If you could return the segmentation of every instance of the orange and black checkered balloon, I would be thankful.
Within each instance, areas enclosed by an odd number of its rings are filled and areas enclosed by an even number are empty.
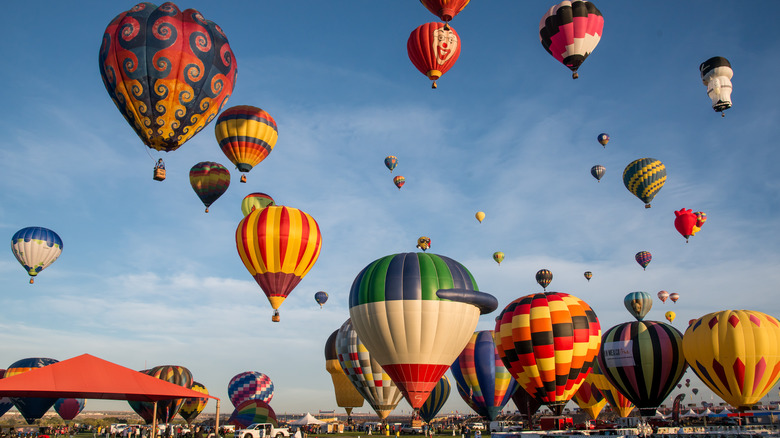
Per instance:
[[[590,371],[601,344],[601,331],[598,318],[589,305],[575,296],[558,292],[544,292],[518,298],[507,306],[498,317],[495,330],[495,342],[499,356],[512,375],[527,392],[559,415],[565,405],[577,391]]]

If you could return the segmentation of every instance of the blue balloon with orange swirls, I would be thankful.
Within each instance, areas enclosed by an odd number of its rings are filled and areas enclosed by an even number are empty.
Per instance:
[[[180,10],[175,4],[168,2],[158,7],[145,1],[116,16],[108,25],[104,33],[99,55],[100,72],[107,91],[119,110],[144,143],[152,149],[169,152],[175,150],[207,125],[226,103],[233,90],[237,71],[236,61],[225,34],[217,24],[207,20],[195,9]]]

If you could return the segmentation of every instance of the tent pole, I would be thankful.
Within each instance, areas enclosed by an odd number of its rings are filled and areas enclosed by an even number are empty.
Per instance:
[[[219,425],[220,405],[220,399],[216,399],[216,407],[215,428],[215,436],[219,436]]]
[[[152,438],[156,438],[157,434],[157,402],[156,399],[153,403],[153,415],[152,430],[150,436]]]

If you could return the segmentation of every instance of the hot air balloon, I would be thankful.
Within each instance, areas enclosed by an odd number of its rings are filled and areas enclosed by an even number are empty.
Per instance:
[[[193,383],[192,374],[186,367],[173,365],[166,365],[162,366],[157,366],[141,372],[162,380],[187,388],[191,388]],[[161,400],[156,403],[156,419],[158,423],[168,423],[176,416],[186,399],[182,398],[181,399]],[[155,404],[152,402],[128,401],[130,407],[150,425],[153,423],[155,409],[154,408]]]
[[[692,388],[691,390],[694,395],[697,395],[699,391],[698,388]]]
[[[606,133],[602,133],[597,136],[597,141],[604,147],[607,145],[610,139],[610,136]]]
[[[54,409],[62,419],[67,421],[72,420],[85,408],[85,398],[59,398],[54,404]]]
[[[191,398],[185,398],[183,403],[179,411],[179,415],[183,418],[188,425],[191,425],[192,423],[205,408],[209,399],[206,397],[195,397]],[[198,382],[193,382],[190,389],[208,395],[209,393],[206,387],[202,384]]]
[[[441,378],[431,392],[427,400],[420,408],[418,413],[422,419],[429,423],[434,419],[436,415],[441,409],[446,402],[451,391],[451,386],[445,373]]]
[[[587,377],[585,381],[580,387],[578,391],[574,395],[572,399],[592,420],[596,420],[600,412],[607,403],[607,401],[594,384],[589,382],[588,383]]]
[[[585,271],[584,274],[584,276],[588,282],[589,282],[593,275],[591,271]]]
[[[683,346],[686,359],[697,376],[717,395],[730,405],[742,409],[752,406],[767,394],[777,382],[780,365],[780,321],[774,317],[761,312],[748,310],[724,310],[707,314],[697,319],[695,323],[688,327],[683,338]]]
[[[632,292],[626,295],[624,299],[624,305],[629,312],[640,322],[652,307],[652,298],[650,294],[642,291]]]
[[[297,285],[310,270],[318,258],[322,243],[320,229],[316,221],[308,214],[295,208],[283,206],[269,206],[261,210],[252,211],[240,221],[236,231],[236,242],[238,253],[247,269],[265,293],[274,311],[272,320],[278,322],[280,318],[278,308]]]
[[[598,358],[600,369],[607,379],[640,410],[642,416],[652,416],[660,405],[668,396],[682,377],[687,366],[682,350],[682,334],[670,325],[654,321],[633,321],[613,326],[604,333]]]
[[[690,379],[688,379],[690,378],[686,379],[685,384],[686,387],[690,387]]]
[[[336,348],[337,329],[330,335],[325,344],[325,349],[326,369],[331,376],[332,381],[335,393],[336,401],[338,406],[344,408],[349,416],[354,408],[363,406],[364,401],[363,397],[352,384],[349,378],[340,365]]]
[[[668,291],[662,290],[660,291],[659,291],[657,295],[660,300],[664,303],[668,299],[669,295]]]
[[[387,156],[384,160],[385,166],[392,172],[395,168],[397,165],[398,161],[397,157],[390,155],[392,156]]]
[[[687,243],[689,237],[695,234],[694,228],[695,228],[698,221],[697,216],[693,213],[691,209],[686,209],[682,209],[674,212],[675,216],[674,225],[677,231],[685,238]]]
[[[395,408],[403,396],[402,392],[383,368],[377,361],[375,355],[370,353],[355,330],[351,319],[347,319],[340,328],[336,337],[335,344],[340,366],[348,377],[354,387],[372,407],[380,419],[384,421]]]
[[[115,17],[106,28],[99,54],[100,73],[107,91],[119,110],[146,146],[159,151],[174,151],[206,126],[217,114],[226,103],[233,90],[237,69],[236,60],[225,35],[219,26],[203,17],[197,10],[189,9],[181,12],[175,4],[168,2],[158,7],[150,3],[141,3]]]
[[[602,178],[604,174],[606,169],[605,166],[601,165],[596,165],[591,168],[591,174],[599,183],[601,178]]]
[[[500,265],[504,258],[505,257],[503,252],[498,251],[493,253],[493,259]]]
[[[437,88],[436,80],[448,71],[458,59],[461,49],[459,37],[455,30],[449,24],[434,22],[421,25],[411,32],[407,45],[409,59],[419,71],[433,81],[432,88]]]
[[[228,420],[228,424],[232,424],[241,429],[246,428],[254,423],[269,423],[276,427],[278,426],[277,418],[273,409],[265,402],[259,399],[248,399],[237,406]]]
[[[45,413],[52,407],[58,398],[22,397],[10,397],[11,400],[16,408],[21,414],[28,424],[34,424],[35,420],[42,418]],[[31,370],[53,364],[58,362],[56,359],[37,357],[35,358],[28,358],[19,360],[10,365],[6,370],[4,374],[4,378],[8,378]]]
[[[696,215],[697,219],[696,227],[701,228],[706,221],[707,221],[707,217],[706,213],[698,211],[700,212],[698,212],[693,213]]]
[[[431,246],[431,241],[430,237],[422,236],[418,238],[416,247],[425,251]]]
[[[413,409],[419,409],[426,400],[430,392],[467,344],[473,333],[480,315],[492,312],[497,306],[496,298],[486,293],[480,292],[472,275],[463,265],[445,256],[426,253],[404,253],[385,256],[369,264],[358,274],[351,287],[349,301],[351,321],[362,342],[400,389]]]
[[[475,218],[481,223],[484,219],[485,217],[485,213],[481,211],[480,211],[475,214]]]
[[[623,181],[625,186],[629,191],[646,204],[644,208],[652,208],[650,203],[663,186],[666,180],[666,169],[663,163],[658,160],[651,158],[642,158],[629,163],[624,170],[623,175]]]
[[[572,78],[577,80],[578,76],[577,70],[598,44],[603,32],[604,19],[601,13],[592,2],[577,0],[566,0],[550,8],[540,21],[539,30],[540,41],[546,51],[572,71]]]
[[[650,252],[646,251],[641,251],[635,254],[635,259],[638,264],[643,267],[643,270],[645,270],[647,266],[648,266],[652,259],[652,255]]]
[[[452,365],[450,369],[457,384],[457,390],[464,401],[479,415],[488,421],[494,421],[517,389],[518,385],[502,362],[498,354],[493,338],[493,330],[475,332],[464,349]]]
[[[405,184],[405,179],[404,177],[399,175],[393,178],[393,182],[400,191],[401,187]]]
[[[251,211],[256,209],[260,210],[270,205],[276,205],[274,200],[271,196],[264,193],[259,192],[255,192],[248,195],[242,200],[241,207],[242,212],[244,216],[248,215]]]
[[[33,284],[35,276],[44,269],[53,263],[61,254],[63,247],[63,243],[60,237],[54,231],[41,227],[27,227],[16,232],[11,239],[11,248],[14,255],[17,260],[24,268],[30,277],[30,283]]]
[[[601,332],[598,318],[588,304],[573,295],[557,292],[545,292],[525,296],[512,301],[496,319],[495,342],[499,356],[512,375],[524,389],[536,399],[549,407],[556,415],[560,415],[565,405],[579,388],[590,371],[601,341]]]
[[[420,0],[423,5],[432,13],[443,21],[448,22],[452,20],[457,14],[463,10],[470,0]]]
[[[598,360],[595,360],[590,374],[585,378],[585,382],[593,384],[607,401],[614,412],[621,417],[628,417],[631,412],[634,408],[634,405],[610,383],[601,371]]]
[[[533,416],[543,404],[537,400],[525,390],[522,386],[518,385],[518,388],[512,396],[512,399],[519,412],[526,417],[530,424],[533,420]]]
[[[215,132],[216,139],[222,151],[231,162],[235,164],[237,169],[243,173],[248,172],[266,158],[274,148],[278,138],[278,131],[276,122],[267,112],[257,107],[245,105],[228,108],[218,117]],[[246,176],[242,175],[241,182],[246,182]]]
[[[670,294],[669,293],[669,298],[674,304],[679,298],[679,293],[674,292]]]
[[[237,407],[246,400],[251,400],[255,399],[260,400],[266,403],[270,403],[274,394],[274,384],[268,376],[260,372],[254,371],[246,371],[236,375],[230,380],[227,388],[228,394],[232,404]]]
[[[229,186],[230,182],[230,173],[223,165],[213,162],[201,162],[194,165],[191,169],[189,175],[191,186],[206,207],[205,212],[208,213],[210,205],[225,193]]]
[[[721,116],[725,116],[724,111],[732,106],[731,98],[732,86],[731,79],[733,76],[733,71],[729,62],[726,58],[717,56],[711,58],[704,62],[699,66],[700,73],[703,84],[707,87],[707,93],[712,102],[712,108],[717,112],[721,112]]]
[[[8,397],[0,397],[0,418],[9,410],[14,406],[13,401]],[[0,379],[3,378],[6,370],[4,369],[0,369]]]
[[[553,278],[553,275],[551,271],[546,269],[541,269],[535,274],[535,278],[538,284],[546,291],[546,287],[549,285]]]
[[[676,313],[672,311],[668,311],[665,313],[665,317],[670,323],[674,323],[673,322],[676,317]]]
[[[328,298],[328,294],[323,291],[319,291],[314,294],[315,301],[320,305],[322,309],[322,305],[327,302]]]

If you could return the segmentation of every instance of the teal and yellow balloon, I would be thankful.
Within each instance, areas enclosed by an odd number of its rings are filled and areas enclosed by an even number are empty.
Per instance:
[[[662,162],[653,158],[641,158],[630,163],[625,169],[623,173],[623,179],[625,187],[634,195],[645,203],[645,208],[651,208],[650,203],[663,186],[666,180],[666,168]]]
[[[626,295],[624,299],[624,305],[629,312],[640,322],[643,318],[649,312],[652,307],[652,297],[649,293],[641,291],[633,292]]]
[[[392,156],[387,156],[384,160],[385,165],[391,172],[394,170],[398,163],[398,161],[397,157],[390,155]]]

